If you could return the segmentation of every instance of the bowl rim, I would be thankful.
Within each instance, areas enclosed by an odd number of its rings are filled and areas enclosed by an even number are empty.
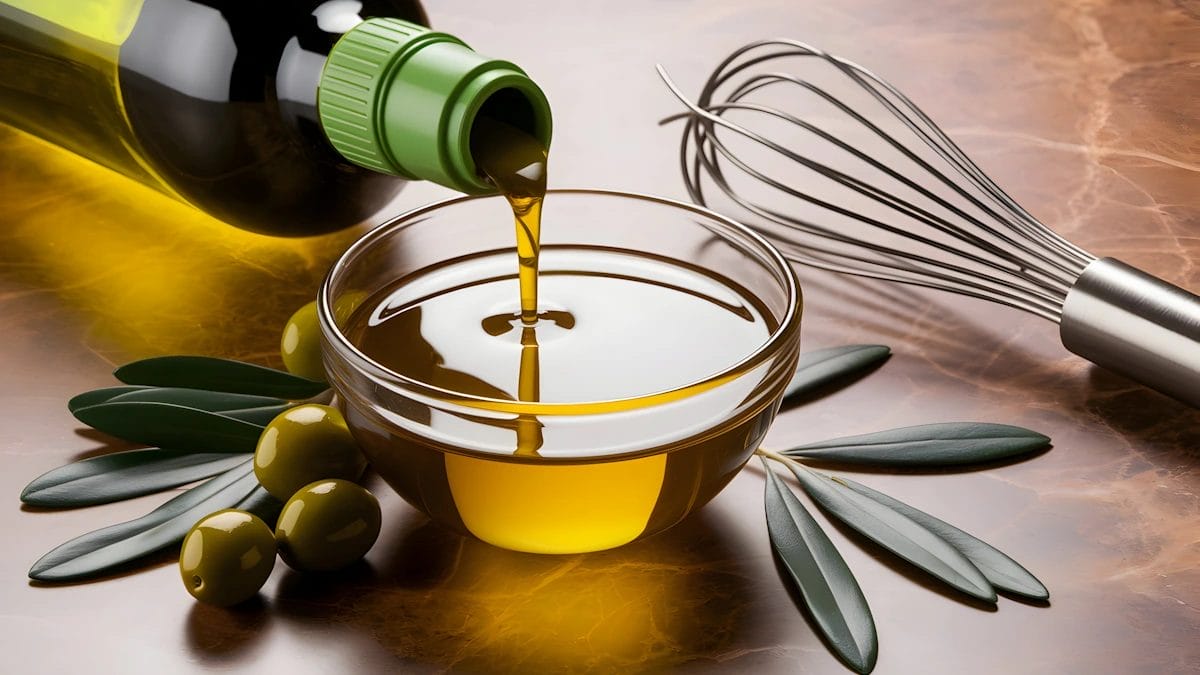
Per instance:
[[[782,274],[788,300],[787,310],[774,331],[752,352],[736,362],[710,375],[669,389],[623,398],[598,401],[564,402],[537,402],[490,398],[435,386],[406,376],[383,366],[357,348],[336,325],[331,297],[333,282],[359,254],[396,230],[417,222],[420,217],[463,202],[501,198],[499,194],[461,195],[441,200],[412,209],[387,220],[363,235],[344,251],[326,274],[318,291],[317,306],[320,329],[326,343],[332,346],[337,356],[373,379],[401,384],[408,393],[479,410],[522,415],[586,415],[626,411],[681,400],[714,388],[739,377],[773,356],[798,332],[803,305],[802,293],[794,271],[782,253],[764,237],[740,222],[691,203],[640,193],[600,188],[559,188],[547,190],[547,198],[556,195],[577,195],[621,198],[645,201],[691,212],[733,230],[761,248]]]

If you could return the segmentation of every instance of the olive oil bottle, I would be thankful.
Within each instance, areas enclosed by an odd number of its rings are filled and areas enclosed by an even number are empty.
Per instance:
[[[308,235],[342,228],[366,219],[394,196],[406,179],[428,179],[470,194],[495,191],[475,169],[469,146],[470,130],[478,115],[504,121],[548,143],[551,131],[549,107],[540,89],[516,65],[478,55],[457,38],[425,28],[426,16],[416,0],[295,0],[0,0],[0,120],[122,173],[244,229],[280,235]]]

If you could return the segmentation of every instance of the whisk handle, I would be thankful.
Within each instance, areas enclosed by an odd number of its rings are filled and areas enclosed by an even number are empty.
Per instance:
[[[1074,353],[1195,407],[1200,407],[1200,297],[1192,293],[1112,258],[1101,258],[1089,264],[1066,296],[1060,326],[1060,335],[1064,346]]]

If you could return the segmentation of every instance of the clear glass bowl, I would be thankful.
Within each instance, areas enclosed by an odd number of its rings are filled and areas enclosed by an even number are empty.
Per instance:
[[[439,523],[504,548],[543,553],[572,553],[612,548],[669,528],[715,496],[751,457],[774,418],[797,359],[802,301],[796,277],[782,256],[761,237],[733,221],[692,205],[648,196],[599,190],[552,190],[546,197],[542,271],[554,269],[555,258],[546,251],[579,249],[628,252],[692,269],[711,270],[757,307],[770,329],[765,341],[728,366],[698,381],[679,382],[669,390],[619,399],[572,404],[492,399],[439,388],[387,369],[361,351],[345,333],[352,305],[401,279],[415,279],[441,263],[512,252],[512,276],[516,273],[514,242],[506,204],[497,196],[455,198],[409,212],[376,228],[350,247],[333,267],[320,291],[319,308],[325,368],[349,425],[374,468],[404,499]],[[532,419],[543,427],[546,440],[539,457],[514,457],[513,425]],[[704,337],[699,334],[690,349],[703,349]],[[480,317],[464,317],[464,325]]]

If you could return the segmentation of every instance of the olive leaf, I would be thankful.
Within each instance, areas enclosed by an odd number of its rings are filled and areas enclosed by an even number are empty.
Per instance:
[[[953,587],[973,597],[989,602],[996,602],[995,589],[974,564],[947,542],[909,517],[855,492],[836,482],[828,476],[816,473],[794,462],[788,462],[789,467],[807,493],[829,514],[895,554]]]
[[[285,503],[268,493],[261,486],[257,486],[249,495],[235,505],[234,508],[252,513],[260,518],[274,531],[279,515]]]
[[[288,403],[285,399],[262,396],[176,387],[138,387],[136,390],[120,394],[102,402],[150,402],[174,404],[209,411],[222,411],[280,405]]]
[[[244,458],[242,464],[179,495],[141,518],[100,529],[73,539],[57,547],[35,562],[28,574],[30,578],[41,581],[66,582],[96,577],[149,554],[180,542],[189,529],[201,518],[213,512],[245,502],[258,485],[251,463],[252,458]]]
[[[150,388],[142,386],[113,386],[85,392],[75,396],[69,400],[67,406],[69,411],[73,413],[78,409],[106,402],[118,396]]]
[[[784,397],[785,401],[810,392],[843,377],[864,371],[878,364],[890,356],[891,351],[889,347],[882,345],[849,345],[840,347],[828,348],[801,354],[794,375],[785,388]]]
[[[796,497],[783,483],[763,460],[767,478],[765,506],[768,531],[772,545],[801,595],[808,610],[831,647],[851,668],[861,673],[871,672],[876,662],[878,651],[877,633],[869,607],[854,576],[833,544]]]
[[[200,452],[251,452],[255,450],[262,426],[221,414],[173,404],[135,401],[130,402],[104,403],[76,410],[74,414],[80,421],[115,437],[128,441],[147,445]]]
[[[153,448],[125,451],[79,461],[56,468],[35,479],[25,487],[20,496],[22,503],[42,507],[76,507],[107,503],[153,493],[213,476],[246,462],[245,455],[226,453],[201,453]]]
[[[1025,428],[1003,424],[965,422],[920,425],[812,443],[785,450],[781,454],[815,460],[852,464],[867,464],[885,466],[936,467],[988,462],[1016,456],[1046,447],[1050,441],[1048,437]]]
[[[242,409],[221,411],[220,414],[225,416],[230,417],[264,427],[280,414],[295,406],[292,404],[283,404],[281,405]]]
[[[202,356],[164,356],[135,361],[116,369],[113,376],[127,384],[185,388],[275,397],[297,400],[314,396],[328,389],[328,384],[296,376],[286,372],[238,361]]]
[[[834,477],[833,480],[860,494],[900,513],[918,523],[939,536],[967,557],[997,589],[1033,599],[1044,600],[1049,597],[1049,592],[1041,582],[1027,570],[1009,556],[983,541],[939,519],[891,497],[854,481],[841,477]]]

